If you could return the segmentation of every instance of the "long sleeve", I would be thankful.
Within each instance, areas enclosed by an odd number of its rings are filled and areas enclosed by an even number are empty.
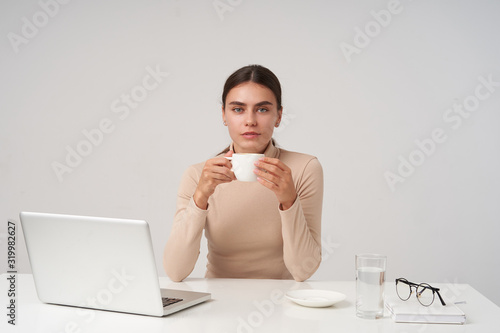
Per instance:
[[[303,281],[309,278],[317,269],[321,262],[321,220],[323,196],[323,171],[320,163],[316,158],[312,158],[303,170],[302,174],[297,176],[296,182],[297,198],[293,205],[285,211],[280,210],[282,223],[283,251],[284,261],[287,268],[295,280],[299,281]]]
[[[321,220],[323,193],[323,170],[317,158],[313,156],[277,148],[271,143],[264,153],[267,157],[278,158],[292,170],[292,176],[298,196],[293,205],[285,211],[280,210],[278,201],[274,192],[257,182],[247,182],[235,181],[218,185],[208,202],[208,210],[198,208],[192,198],[198,184],[204,163],[199,163],[189,167],[184,174],[178,191],[177,208],[170,234],[164,251],[164,269],[172,281],[180,281],[187,277],[193,270],[200,253],[201,238],[204,234],[207,240],[207,265],[206,278],[261,278],[307,280],[317,269],[321,261]]]
[[[194,268],[200,252],[200,243],[206,221],[208,211],[198,208],[192,198],[199,180],[199,176],[194,167],[190,167],[184,174],[178,191],[177,206],[173,224],[170,235],[165,247],[163,260],[164,268],[167,274],[172,281],[181,281],[189,275]]]

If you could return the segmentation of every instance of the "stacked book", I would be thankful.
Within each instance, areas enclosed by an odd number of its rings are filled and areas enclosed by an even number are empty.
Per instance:
[[[438,301],[436,301],[428,307],[421,305],[416,298],[411,298],[407,301],[403,301],[397,297],[386,297],[385,305],[395,322],[418,323],[430,323],[453,324],[464,324],[466,320],[466,317],[464,313],[457,305],[448,303],[445,307]]]

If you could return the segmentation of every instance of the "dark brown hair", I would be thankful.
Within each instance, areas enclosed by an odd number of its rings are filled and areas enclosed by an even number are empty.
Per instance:
[[[264,66],[254,64],[243,67],[239,69],[229,76],[225,83],[222,95],[222,105],[225,109],[226,98],[230,90],[239,85],[246,82],[253,82],[266,87],[272,91],[277,101],[277,110],[282,109],[282,92],[279,80],[274,73]],[[221,152],[217,155],[228,153],[230,145]],[[273,146],[277,144],[274,139],[272,139]]]
[[[227,96],[230,90],[239,85],[246,82],[253,82],[268,88],[273,92],[277,102],[277,109],[280,110],[282,101],[281,97],[282,93],[280,83],[276,75],[267,68],[260,65],[249,65],[239,69],[229,76],[225,83],[222,95],[222,105],[225,106]]]

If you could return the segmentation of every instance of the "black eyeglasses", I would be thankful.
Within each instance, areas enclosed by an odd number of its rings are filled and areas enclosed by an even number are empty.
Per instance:
[[[442,298],[439,292],[440,288],[435,288],[426,283],[417,284],[409,281],[403,278],[397,278],[396,281],[396,290],[399,298],[404,301],[408,300],[413,292],[413,288],[415,288],[416,296],[419,302],[424,306],[430,306],[434,302],[435,294],[437,294],[439,298],[442,305],[445,306],[446,304]]]

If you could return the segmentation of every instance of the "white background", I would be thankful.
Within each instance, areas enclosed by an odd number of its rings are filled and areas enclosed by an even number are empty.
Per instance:
[[[175,210],[176,193],[182,173],[189,165],[211,158],[231,141],[221,121],[220,97],[225,79],[236,69],[255,62],[271,69],[282,80],[285,117],[275,138],[283,148],[318,156],[325,172],[325,192],[322,224],[323,262],[312,280],[354,280],[354,254],[364,252],[384,253],[388,256],[387,280],[402,276],[416,282],[466,282],[500,305],[500,292],[497,281],[500,271],[500,202],[500,130],[500,45],[498,41],[500,1],[461,1],[401,0],[388,18],[389,1],[302,1],[220,0],[227,10],[216,10],[213,0],[183,1],[74,1],[56,6],[54,1],[0,1],[0,95],[0,172],[1,272],[7,269],[6,231],[9,218],[18,222],[20,210],[145,219],[150,223],[160,275],[165,275],[160,261]],[[87,148],[86,156],[59,179],[53,167],[54,163],[65,164],[68,149]],[[124,106],[121,97],[142,91],[148,94],[127,114],[113,112],[112,104]],[[19,272],[31,272],[22,233],[18,226],[17,263]],[[83,132],[95,129],[107,118],[113,129],[89,147]],[[149,70],[166,73],[150,92],[140,88]],[[192,276],[204,276],[206,250],[203,243],[199,261]],[[467,101],[472,111],[461,116],[448,110]],[[428,143],[437,128],[446,139],[433,147]],[[406,172],[391,188],[384,175]],[[498,83],[489,88],[481,87],[480,76]],[[348,57],[341,49],[348,44],[358,49]],[[402,159],[419,164],[411,168],[400,166]],[[428,142],[426,155],[414,141]]]

